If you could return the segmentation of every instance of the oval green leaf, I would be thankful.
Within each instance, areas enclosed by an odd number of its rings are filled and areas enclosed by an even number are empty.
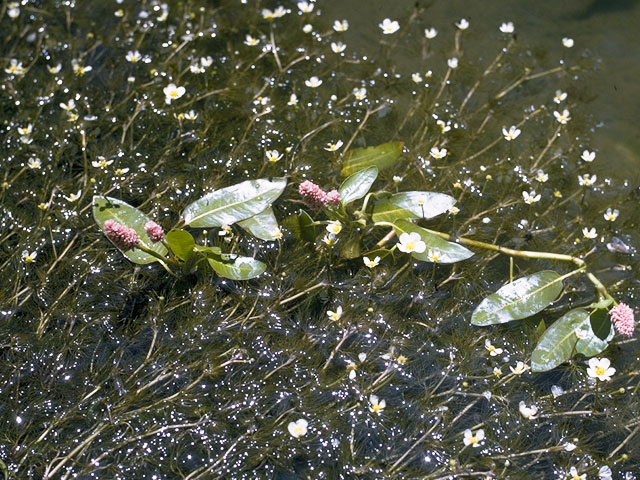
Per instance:
[[[360,171],[348,177],[342,184],[339,189],[342,205],[345,206],[354,201],[364,197],[368,193],[378,174],[378,168],[374,166]]]
[[[589,313],[585,310],[580,308],[572,310],[568,312],[554,323],[545,331],[532,354],[531,366],[533,372],[541,372],[550,370],[570,359],[575,351],[579,333],[583,324],[588,323]]]
[[[341,174],[344,177],[351,175],[361,170],[374,166],[381,170],[394,164],[401,154],[403,147],[403,142],[390,142],[374,147],[359,148],[350,150],[346,153]]]
[[[260,213],[238,223],[239,226],[252,235],[260,239],[269,241],[278,239],[280,235],[280,229],[277,220],[271,207],[268,207]]]
[[[186,225],[203,228],[218,227],[225,225],[230,225],[258,214],[270,206],[281,194],[288,181],[284,178],[275,178],[271,180],[267,179],[249,180],[210,193],[188,205],[183,212],[183,217]]]
[[[576,351],[588,357],[597,355],[606,349],[614,336],[615,330],[609,319],[608,313],[606,309],[593,311],[589,317],[589,321],[584,322],[578,335],[579,339],[576,344]]]
[[[151,241],[145,231],[144,226],[151,219],[138,209],[118,199],[105,196],[97,195],[93,197],[93,216],[97,224],[103,229],[104,222],[111,219],[121,224],[134,229],[138,233],[141,243],[146,247],[156,252],[161,256],[165,256],[168,252],[167,248],[160,242],[155,243]],[[131,261],[137,264],[149,264],[160,260],[153,256],[138,249],[134,249],[122,253]]]
[[[374,223],[381,222],[393,223],[400,219],[405,219],[418,218],[414,214],[402,208],[392,204],[387,201],[382,201],[374,204],[372,215],[372,220]]]
[[[435,192],[421,191],[409,191],[392,195],[388,201],[390,204],[410,212],[417,218],[429,219],[437,216],[449,210],[457,201],[449,195]]]
[[[406,220],[397,220],[394,224],[394,228],[398,236],[405,233],[417,232],[420,236],[422,241],[426,244],[426,250],[422,253],[411,253],[412,257],[422,261],[430,262],[434,261],[429,257],[429,252],[438,254],[438,261],[434,263],[441,263],[445,264],[458,262],[469,258],[475,254],[463,246],[459,244],[447,241],[423,228],[417,226]]]
[[[208,263],[219,276],[234,280],[246,280],[257,277],[266,270],[266,265],[262,262],[250,257],[245,257],[223,254],[222,261],[212,258],[207,258]]]
[[[179,229],[180,230],[172,230],[166,234],[168,244],[175,255],[180,259],[184,261],[188,260],[194,254],[195,241],[192,235],[187,231]]]
[[[484,299],[476,308],[472,315],[471,324],[481,326],[504,323],[514,320],[526,318],[540,312],[555,300],[561,292],[563,287],[560,275],[552,270],[538,272],[528,276],[520,278],[502,287],[495,293]]]

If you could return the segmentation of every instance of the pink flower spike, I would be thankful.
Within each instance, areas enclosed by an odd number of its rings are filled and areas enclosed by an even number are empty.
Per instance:
[[[623,303],[619,303],[609,311],[611,321],[614,325],[618,333],[623,336],[629,337],[633,336],[635,324],[634,315],[634,311],[630,307]]]
[[[153,221],[148,221],[144,227],[146,232],[152,242],[158,242],[162,240],[164,235],[164,230],[160,225]]]
[[[305,204],[310,208],[315,210],[319,210],[327,204],[327,194],[319,186],[308,180],[306,180],[299,185],[299,192]]]
[[[335,189],[326,194],[326,197],[327,203],[333,206],[338,206],[341,200],[340,193]]]
[[[110,219],[105,221],[103,227],[105,235],[121,250],[125,252],[138,246],[140,242],[140,239],[136,231],[132,228],[123,225],[113,220]]]

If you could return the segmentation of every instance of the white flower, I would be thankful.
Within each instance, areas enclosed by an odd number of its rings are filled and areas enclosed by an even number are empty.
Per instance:
[[[343,21],[335,20],[333,25],[333,29],[338,32],[344,32],[348,30],[349,26],[349,24],[347,20],[341,20]]]
[[[417,253],[422,253],[426,250],[426,246],[425,242],[421,240],[420,234],[416,232],[406,233],[406,232],[401,234],[399,239],[398,248],[401,252],[410,253],[416,252]]]
[[[341,140],[336,141],[338,142],[332,143],[327,143],[327,145],[324,149],[327,151],[334,152],[338,150],[343,144],[343,141]]]
[[[567,93],[560,90],[555,91],[555,95],[553,101],[558,104],[559,104],[567,98]]]
[[[444,158],[447,154],[447,149],[444,148],[440,149],[436,148],[438,147],[432,147],[430,151],[430,155],[434,158],[436,159],[440,159]]]
[[[213,58],[210,56],[206,56],[208,57],[201,57],[200,60],[201,65],[205,68],[207,68],[213,64]]]
[[[201,64],[195,63],[191,65],[190,64],[189,70],[190,68],[190,72],[196,74],[200,74],[205,72],[205,68],[200,65]]]
[[[302,29],[304,33],[310,34],[313,30],[313,26],[310,24],[305,24]]]
[[[41,161],[39,158],[33,157],[28,160],[28,167],[32,169],[40,169],[41,167]]]
[[[322,242],[324,243],[329,246],[330,246],[334,245],[337,241],[337,239],[335,235],[331,234],[327,234],[323,237]]]
[[[102,156],[98,156],[97,159],[99,160],[96,160],[92,161],[92,166],[96,168],[100,168],[104,169],[110,165],[115,161],[113,160],[107,160]]]
[[[558,112],[559,111],[554,111],[554,115],[557,121],[562,124],[566,124],[571,119],[569,110],[565,109],[564,109],[562,113]]]
[[[534,176],[535,180],[536,180],[542,183],[546,182],[548,180],[549,176],[549,175],[542,170],[540,169],[539,171],[538,169],[535,178]]]
[[[75,74],[79,76],[83,76],[86,73],[92,70],[92,66],[86,66],[80,65],[79,61],[74,59],[73,61],[72,59],[72,68]]]
[[[502,129],[502,133],[505,139],[505,140],[509,141],[513,140],[519,136],[521,132],[522,131],[515,126],[511,126],[508,131],[507,129],[503,127]]]
[[[135,50],[137,51],[128,51],[128,52],[125,57],[126,60],[132,63],[136,63],[141,60],[142,57],[139,51]]]
[[[357,88],[357,87],[353,89],[353,93],[356,99],[359,100],[364,100],[366,97],[367,93],[367,89],[363,87],[361,88]]]
[[[357,374],[356,375],[357,365],[352,361],[348,360],[346,368],[349,373],[348,376],[350,380],[351,380],[355,379]]]
[[[447,60],[447,62],[449,68],[454,69],[458,67],[458,62],[459,64],[457,57],[453,57]]]
[[[163,90],[165,97],[166,104],[171,104],[172,101],[178,99],[184,95],[186,90],[183,86],[177,87],[173,82],[166,87]]]
[[[267,158],[269,162],[274,163],[278,161],[282,158],[283,154],[279,153],[279,151],[274,149],[275,150],[267,150],[265,153]]]
[[[371,269],[377,266],[381,260],[379,256],[376,256],[372,261],[369,257],[365,256],[363,259],[364,263],[367,267]]]
[[[425,36],[428,39],[432,39],[436,37],[438,32],[437,31],[435,28],[427,28],[424,30]]]
[[[587,229],[589,228],[585,227],[582,230],[583,236],[588,239],[593,239],[597,237],[597,233],[595,228]]]
[[[280,6],[278,6],[275,11],[271,11],[270,9],[263,9],[261,13],[262,13],[263,18],[270,21],[284,16],[287,12],[287,11],[284,7]]]
[[[291,435],[295,438],[299,438],[307,434],[307,430],[308,422],[304,419],[300,419],[294,422],[290,422],[288,425],[288,430]]]
[[[327,315],[330,319],[334,321],[338,321],[341,317],[343,312],[342,306],[338,306],[335,312],[330,310],[327,311]]]
[[[63,196],[66,200],[70,202],[74,202],[78,200],[81,196],[82,192],[82,190],[78,190],[78,192],[74,194],[75,193],[72,193],[68,196]]]
[[[578,177],[578,181],[580,186],[593,186],[596,181],[598,176],[594,175],[585,174],[583,175]]]
[[[570,475],[570,480],[586,480],[587,475],[583,474],[579,475],[577,470],[575,466],[570,467],[569,477]]]
[[[18,127],[17,129],[19,134],[23,136],[29,136],[32,132],[33,128],[32,124],[28,124],[27,127]]]
[[[198,115],[194,110],[190,110],[190,111],[184,114],[183,115],[186,120],[188,120],[193,121],[197,119]]]
[[[483,440],[484,440],[485,436],[483,429],[479,429],[474,433],[469,429],[464,430],[464,436],[463,441],[465,446],[480,447]]]
[[[501,348],[497,348],[493,346],[489,339],[485,339],[485,349],[489,352],[490,356],[495,356],[499,355],[503,353],[503,349]]]
[[[535,190],[533,190],[530,192],[523,191],[522,193],[525,204],[526,203],[530,205],[537,202],[541,199],[541,195],[540,194],[536,194]]]
[[[62,66],[60,63],[54,66],[47,66],[48,70],[51,74],[55,74],[59,73],[62,67]]]
[[[604,215],[603,215],[605,220],[613,222],[614,221],[618,218],[619,214],[619,210],[617,209],[612,210],[611,208],[608,208]]]
[[[519,375],[525,372],[530,367],[527,365],[523,363],[525,362],[519,361],[518,361],[515,368],[510,366],[510,370],[511,370],[513,374]]]
[[[65,103],[61,103],[59,104],[60,108],[68,112],[69,112],[75,109],[75,103],[74,99],[70,99],[65,105]]]
[[[370,405],[369,408],[371,412],[379,414],[383,411],[386,406],[386,402],[384,399],[380,400],[376,395],[372,394],[369,398]]]
[[[562,40],[562,45],[567,48],[570,48],[574,46],[574,41],[573,39],[568,37],[564,37]]]
[[[7,15],[12,19],[13,19],[17,18],[20,14],[19,3],[17,2],[11,2],[6,6],[8,7],[7,11]]]
[[[463,17],[460,21],[455,24],[457,28],[461,30],[465,30],[469,27],[470,23],[464,18]]]
[[[574,451],[577,447],[574,443],[568,442],[566,442],[563,446],[564,450],[568,452],[570,452]]]
[[[341,42],[332,42],[331,44],[331,48],[334,53],[340,53],[344,52],[346,48],[346,44],[345,44]]]
[[[259,39],[247,34],[245,38],[244,44],[248,46],[254,46],[258,44],[259,43]]]
[[[604,465],[599,469],[598,474],[599,478],[602,480],[612,480],[612,471],[610,467],[606,465]]]
[[[218,236],[226,236],[232,234],[232,229],[230,225],[225,225],[227,224],[220,226],[220,231],[218,231]]]
[[[124,168],[116,168],[114,172],[116,176],[122,176],[129,172],[130,169],[126,167]]]
[[[596,153],[594,152],[588,152],[590,151],[585,149],[582,153],[581,158],[582,159],[586,162],[591,162],[595,159]]]
[[[418,73],[413,73],[411,76],[413,82],[417,83],[421,83],[423,80],[420,74]]]
[[[442,120],[438,119],[435,123],[440,127],[442,134],[446,133],[451,130],[451,122],[449,119],[446,123]]]
[[[435,248],[433,249],[428,250],[427,255],[429,261],[433,263],[439,263],[441,260],[441,253],[439,249]]]
[[[340,221],[338,220],[334,220],[336,221],[331,221],[327,224],[326,229],[328,233],[335,235],[339,234],[342,229],[342,225]]]
[[[448,208],[448,213],[452,215],[457,215],[460,211],[460,209],[459,208],[455,206],[452,206]]]
[[[300,1],[296,4],[299,9],[301,13],[310,13],[313,11],[314,7],[314,2]]]
[[[607,358],[590,358],[588,363],[589,367],[587,370],[588,377],[596,378],[601,381],[609,381],[614,373],[615,374],[616,370],[614,367],[610,367],[610,360]]]
[[[35,259],[37,256],[37,251],[34,250],[33,252],[29,253],[28,250],[24,250],[21,255],[24,262],[27,263],[33,263]]]
[[[536,418],[538,411],[538,407],[534,405],[528,406],[526,405],[524,401],[520,401],[519,404],[519,410],[523,417],[528,420],[531,420]]]
[[[23,75],[26,73],[26,69],[23,67],[22,62],[20,62],[16,59],[12,59],[10,60],[10,64],[9,66],[5,68],[5,72],[9,74],[16,75]]]
[[[402,176],[394,175],[392,179],[395,184],[402,182],[403,178]]]
[[[312,77],[305,81],[305,85],[310,88],[316,88],[320,86],[323,82],[324,81],[320,80],[317,76],[312,76]]]
[[[292,93],[289,98],[287,105],[292,106],[293,106],[297,105],[298,101],[297,95],[294,93]]]
[[[505,22],[507,23],[502,23],[499,28],[499,30],[503,33],[513,33],[515,29],[514,26],[515,25],[511,22]]]
[[[392,21],[388,18],[385,18],[379,26],[382,30],[384,35],[385,34],[392,34],[396,32],[400,29],[399,23],[396,20]]]

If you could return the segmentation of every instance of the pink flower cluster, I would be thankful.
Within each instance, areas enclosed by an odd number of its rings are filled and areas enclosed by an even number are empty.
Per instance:
[[[340,193],[334,189],[329,192],[325,192],[321,187],[310,181],[306,180],[299,185],[299,192],[303,200],[308,207],[315,210],[318,210],[328,205],[337,206],[340,202]]]
[[[144,226],[146,232],[152,242],[158,242],[162,240],[164,235],[164,230],[160,225],[153,221],[148,221]]]
[[[611,321],[619,334],[623,336],[629,337],[633,336],[635,324],[634,315],[634,311],[630,307],[623,303],[619,303],[609,311]]]
[[[138,246],[140,242],[140,239],[136,231],[132,228],[123,225],[111,219],[105,221],[103,227],[105,235],[122,251],[128,251]]]

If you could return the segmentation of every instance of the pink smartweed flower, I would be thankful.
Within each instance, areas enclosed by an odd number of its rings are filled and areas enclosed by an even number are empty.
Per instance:
[[[327,203],[333,206],[335,206],[339,205],[341,197],[340,198],[340,193],[335,189],[332,190],[326,194],[326,199]]]
[[[122,251],[128,251],[138,246],[140,242],[140,239],[136,231],[132,228],[123,225],[111,219],[106,221],[105,221],[103,226],[105,235]]]
[[[634,315],[634,311],[630,307],[623,303],[619,303],[609,311],[611,321],[614,325],[618,333],[623,336],[630,337],[633,335],[635,326]]]
[[[148,221],[144,227],[146,232],[152,242],[157,242],[161,241],[164,235],[164,230],[160,225],[153,221]]]
[[[308,180],[306,180],[299,185],[299,192],[303,200],[308,207],[315,210],[319,210],[326,205],[328,201],[327,197],[327,193],[323,190],[319,186]]]

